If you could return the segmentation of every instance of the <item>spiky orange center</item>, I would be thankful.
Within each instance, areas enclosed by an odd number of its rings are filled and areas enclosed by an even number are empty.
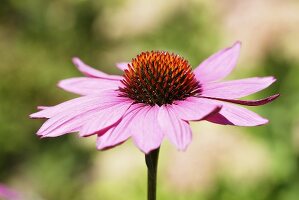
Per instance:
[[[194,96],[200,93],[200,83],[196,80],[191,67],[185,59],[175,54],[171,54],[167,52],[159,51],[152,51],[150,52],[143,52],[132,59],[132,63],[128,65],[128,69],[124,73],[122,82],[124,86],[119,88],[120,96],[128,97],[138,103],[144,103],[150,105],[156,105],[160,106],[166,104],[172,104],[176,100],[183,100],[190,96]]]

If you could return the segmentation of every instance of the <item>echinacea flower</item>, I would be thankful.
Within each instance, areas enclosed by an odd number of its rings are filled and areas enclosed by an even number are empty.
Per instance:
[[[192,137],[189,121],[195,121],[206,120],[217,124],[241,126],[256,126],[266,124],[268,120],[249,110],[238,105],[257,106],[271,102],[279,96],[278,94],[259,100],[241,100],[241,98],[265,89],[276,80],[272,77],[258,77],[229,81],[220,81],[232,71],[236,64],[241,46],[240,42],[236,42],[232,47],[221,50],[204,61],[193,71],[187,60],[177,55],[161,51],[144,52],[140,54],[129,63],[120,63],[116,66],[123,71],[123,76],[109,75],[90,67],[77,58],[73,59],[74,64],[87,77],[72,78],[61,81],[58,85],[65,90],[78,94],[82,96],[51,107],[40,107],[40,111],[29,116],[33,118],[48,118],[36,134],[42,137],[54,137],[73,132],[79,132],[80,136],[85,137],[97,134],[97,149],[104,149],[110,148],[122,143],[131,137],[137,147],[146,154],[155,149],[159,148],[164,137],[168,139],[180,150],[185,150],[191,141]]]

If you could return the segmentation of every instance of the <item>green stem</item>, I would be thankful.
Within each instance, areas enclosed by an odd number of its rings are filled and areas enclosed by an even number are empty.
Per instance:
[[[158,148],[145,155],[145,159],[148,171],[148,183],[147,190],[148,188],[147,199],[150,200],[156,200],[156,194],[157,176],[157,167],[158,163],[159,151],[160,148]]]

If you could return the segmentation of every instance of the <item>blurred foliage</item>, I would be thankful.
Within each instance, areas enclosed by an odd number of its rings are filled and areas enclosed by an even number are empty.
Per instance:
[[[144,199],[145,189],[145,176],[133,177],[130,183],[106,183],[94,184],[89,181],[89,173],[94,157],[99,154],[94,148],[80,144],[81,140],[71,135],[55,138],[41,140],[34,134],[40,125],[40,121],[29,120],[28,115],[35,111],[35,107],[40,104],[51,105],[61,102],[74,96],[59,90],[55,86],[58,81],[65,78],[78,75],[70,61],[72,56],[77,55],[83,58],[86,62],[96,66],[110,66],[117,61],[128,60],[142,50],[162,49],[174,51],[188,58],[193,66],[210,54],[221,41],[221,34],[216,24],[212,22],[214,16],[204,7],[194,7],[182,8],[173,14],[156,28],[143,34],[118,38],[110,37],[105,28],[105,10],[109,8],[116,11],[124,3],[121,1],[53,0],[2,0],[0,7],[0,123],[0,183],[12,183],[23,186],[39,199],[75,200],[84,199]],[[269,116],[272,125],[247,130],[258,138],[273,151],[273,170],[272,175],[269,179],[249,186],[235,183],[228,177],[220,177],[214,189],[205,193],[192,193],[180,194],[162,186],[163,180],[161,182],[159,192],[160,199],[183,199],[252,200],[296,200],[299,195],[299,155],[293,147],[293,140],[294,128],[298,122],[299,96],[298,61],[292,60],[280,52],[278,47],[266,53],[260,66],[268,66],[250,71],[254,75],[274,75],[279,81],[264,93],[272,94],[277,91],[283,96],[277,101],[258,110],[265,116]],[[106,67],[102,69],[108,72],[119,73],[115,69]]]

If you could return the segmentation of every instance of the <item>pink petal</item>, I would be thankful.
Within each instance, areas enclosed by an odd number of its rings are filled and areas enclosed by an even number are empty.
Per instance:
[[[208,117],[207,120],[211,122],[225,125],[246,126],[257,126],[262,125],[268,123],[268,120],[251,111],[247,109],[233,104],[222,102],[216,100],[212,100],[215,104],[219,104],[223,106],[219,113]]]
[[[122,62],[120,63],[116,63],[116,65],[120,70],[125,71],[127,68],[128,70],[128,64],[131,64],[127,62]]]
[[[231,99],[244,97],[257,92],[266,88],[276,81],[277,80],[272,77],[266,77],[260,78],[254,77],[256,78],[249,78],[245,79],[237,80],[222,82],[210,83],[206,83],[202,84],[202,96],[221,98],[227,99]]]
[[[74,132],[78,132],[84,124],[85,123],[89,120],[95,115],[94,112],[96,110],[83,110],[83,109],[79,111],[77,110],[73,112],[70,111],[66,113],[61,114],[47,120],[42,126],[36,134],[42,137],[56,137],[65,134]]]
[[[134,121],[130,122],[133,123],[132,130],[133,135],[132,136],[134,142],[138,148],[146,154],[153,150],[158,148],[160,146],[163,139],[164,135],[161,129],[157,120],[157,119],[159,108],[158,106],[155,106],[151,107],[147,107],[147,109],[143,109],[142,111],[138,113],[138,116],[136,116]]]
[[[132,132],[132,128],[138,119],[139,114],[138,113],[145,109],[144,105],[140,104],[133,104],[127,111],[125,115],[122,117],[121,121],[110,129],[105,133],[101,135],[98,135],[97,142],[97,149],[101,150],[113,147],[124,142],[133,134]]]
[[[158,120],[161,127],[164,133],[173,144],[180,150],[185,150],[190,143],[192,139],[192,133],[189,125],[188,122],[181,120],[176,114],[176,113],[171,106],[161,106],[158,115]]]
[[[7,200],[19,200],[23,199],[21,198],[21,194],[16,191],[13,189],[6,186],[7,185],[0,184],[0,199]]]
[[[93,111],[95,110],[93,110],[82,113],[77,113],[71,114],[73,113],[68,113],[69,115],[68,116],[64,115],[59,117],[52,118],[45,122],[43,126],[41,128],[36,134],[44,138],[45,137],[55,137],[63,135],[68,133],[79,132],[82,128],[82,127],[96,116],[94,112]],[[106,128],[111,125],[107,125],[107,127],[101,127],[101,130],[98,131],[100,131],[105,129]],[[120,119],[115,119],[114,122],[115,123]],[[110,122],[113,120],[109,121]]]
[[[40,110],[44,110],[49,108],[49,106],[38,106],[37,109]]]
[[[266,98],[257,100],[247,100],[231,99],[226,99],[216,98],[208,97],[204,97],[202,98],[212,99],[228,102],[242,105],[253,106],[258,106],[262,105],[267,104],[273,101],[280,96],[280,94],[276,94],[271,96],[270,96]]]
[[[45,110],[38,112],[41,113],[47,114],[52,117],[44,123],[37,133],[39,135],[43,137],[54,137],[62,135],[68,133],[75,132],[79,131],[82,127],[88,123],[101,115],[105,115],[112,118],[106,119],[108,121],[101,123],[102,127],[98,126],[99,130],[107,127],[117,122],[124,113],[125,111],[130,105],[128,102],[123,102],[122,98],[118,97],[113,98],[109,97],[98,96],[96,97],[87,96],[74,99],[79,102],[73,101],[65,102],[65,108],[61,110],[57,109],[62,106],[60,105],[54,106]],[[119,113],[112,115],[111,110],[112,107],[120,112]]]
[[[109,75],[105,73],[95,69],[87,65],[82,61],[79,58],[75,57],[71,60],[73,60],[74,65],[76,65],[79,71],[80,71],[85,75],[91,77],[105,77]]]
[[[97,113],[92,119],[83,125],[82,129],[80,131],[80,136],[84,137],[89,136],[95,134],[100,134],[105,132],[113,125],[118,122],[131,105],[133,103],[129,102],[113,102],[109,105],[108,105]]]
[[[78,69],[81,72],[85,75],[89,77],[97,78],[101,78],[115,80],[121,80],[122,78],[121,76],[111,75],[109,75],[105,73],[95,69],[87,65],[82,61],[79,58],[75,57],[72,59],[74,64]]]
[[[236,64],[238,59],[240,50],[241,44],[240,42],[236,42],[233,46],[222,50],[214,54],[200,64],[194,71],[196,78],[202,83],[211,82],[216,81],[222,79],[228,75],[232,71]]]
[[[79,78],[72,78],[60,81],[58,84],[59,87],[67,91],[81,95],[92,95],[102,93],[103,91],[112,90],[116,90],[121,84],[121,82],[117,80],[101,79],[97,78],[81,77]]]
[[[189,121],[197,121],[201,120],[205,118],[209,115],[213,114],[217,112],[221,109],[221,107],[211,103],[208,99],[199,98],[195,97],[190,97],[182,101],[177,101],[173,104],[171,105],[173,109],[176,113],[178,117],[184,120]]]
[[[86,96],[73,99],[62,103],[55,106],[47,107],[49,108],[43,107],[44,109],[30,115],[30,118],[50,118],[62,113],[64,113],[75,108],[82,107],[82,105],[87,105],[96,107],[102,103],[109,101],[113,98],[117,97],[118,94],[113,91],[112,92],[108,91],[107,92],[103,92],[103,93],[98,95]]]

